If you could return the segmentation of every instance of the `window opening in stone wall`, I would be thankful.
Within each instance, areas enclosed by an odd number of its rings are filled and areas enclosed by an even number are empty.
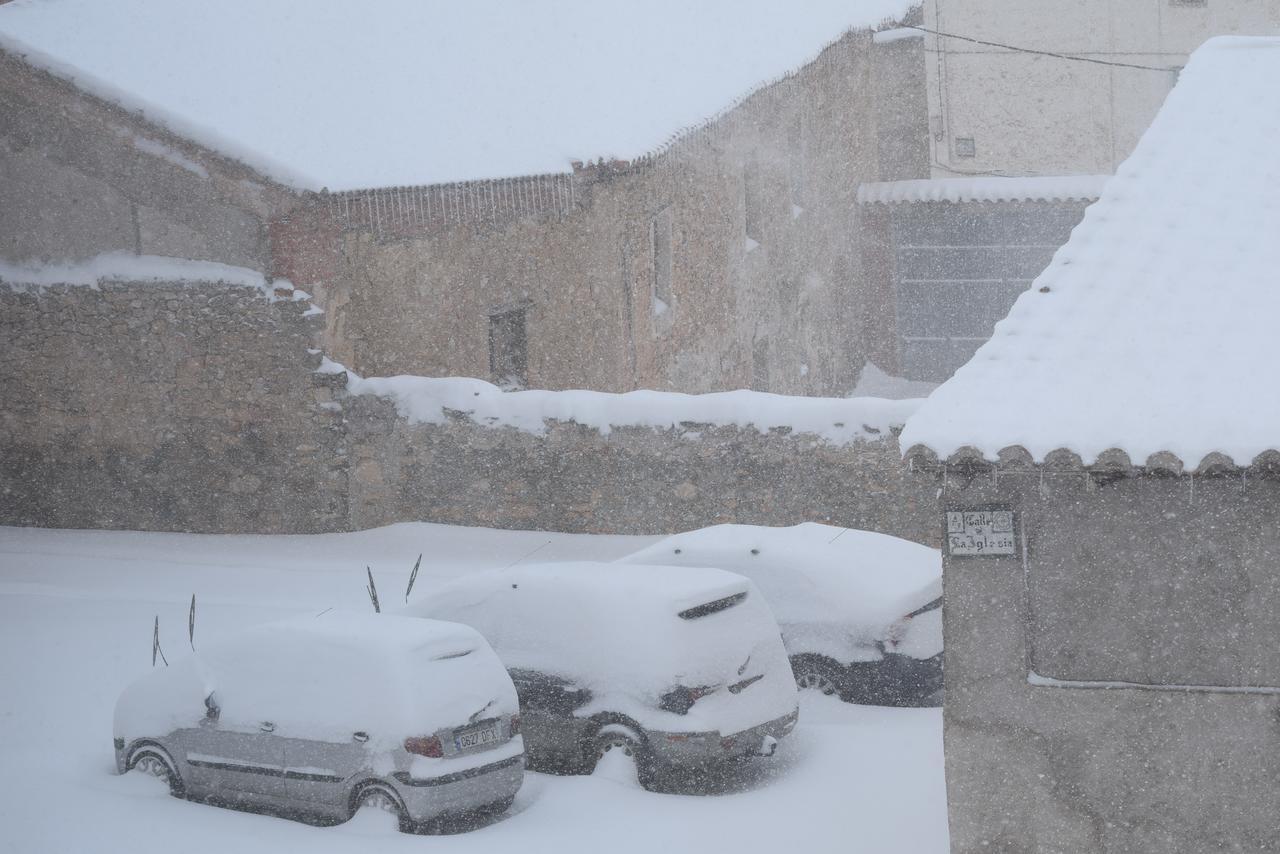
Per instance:
[[[749,252],[755,249],[762,240],[762,208],[761,171],[758,161],[753,158],[743,166],[743,189],[745,236],[745,249]]]
[[[802,116],[796,116],[789,129],[787,142],[789,187],[792,218],[796,218],[802,213],[805,207],[805,167]]]
[[[672,239],[672,220],[670,207],[657,214],[650,223],[650,243],[652,263],[652,309],[655,333],[666,330],[671,323],[673,302],[672,291],[673,258]]]
[[[489,348],[491,377],[494,383],[506,390],[525,389],[528,380],[527,369],[528,362],[527,347],[526,307],[499,310],[489,315]]]
[[[756,339],[753,344],[752,357],[752,390],[767,391],[769,379],[769,338],[765,336]]]

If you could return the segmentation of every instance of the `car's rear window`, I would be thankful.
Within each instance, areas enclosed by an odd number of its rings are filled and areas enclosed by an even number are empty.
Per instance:
[[[678,612],[678,616],[683,619],[692,620],[729,609],[745,600],[747,596],[747,590],[733,595],[712,601]]]

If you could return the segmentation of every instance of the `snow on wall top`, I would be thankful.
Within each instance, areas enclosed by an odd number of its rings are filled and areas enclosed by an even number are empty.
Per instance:
[[[100,96],[145,113],[146,117],[296,188],[341,190],[567,172],[572,159],[635,158],[659,146],[680,129],[705,121],[760,84],[802,66],[849,28],[870,26],[905,13],[912,0],[806,0],[802,7],[777,0],[652,0],[636,5],[580,0],[516,3],[505,0],[368,0],[309,0],[305,5],[284,0],[18,0],[0,7],[0,45]]]
[[[1102,175],[1069,175],[1063,176],[946,178],[942,179],[919,179],[864,183],[858,187],[857,200],[860,204],[878,203],[883,204],[929,202],[972,202],[1093,200],[1099,198],[1110,176]]]
[[[774,428],[789,428],[796,433],[815,435],[834,445],[883,437],[901,425],[921,401],[871,398],[830,398],[787,396],[746,390],[691,395],[682,393],[641,390],[619,394],[582,390],[552,391],[538,390],[506,392],[481,379],[404,376],[365,379],[348,372],[348,392],[392,398],[400,414],[413,422],[446,424],[448,411],[460,412],[482,426],[508,426],[538,434],[545,433],[548,420],[579,423],[606,434],[619,427],[678,428],[684,422],[722,426],[752,427],[764,433]],[[347,369],[325,357],[318,372],[337,373]]]
[[[1217,452],[1246,467],[1261,453],[1280,447],[1280,396],[1258,392],[1280,363],[1280,340],[1274,325],[1280,313],[1280,161],[1274,150],[1280,135],[1280,38],[1214,38],[1195,52],[1149,130],[1044,272],[1018,300],[987,343],[910,418],[900,438],[903,447],[924,446],[944,458],[969,445],[993,461],[1002,449],[1021,445],[1039,463],[1053,450],[1069,449],[1090,465],[1104,450],[1120,449],[1137,465],[1164,451],[1192,467]]]
[[[0,284],[15,290],[40,289],[57,285],[96,287],[102,281],[157,282],[215,282],[256,289],[274,301],[277,290],[291,291],[287,298],[293,300],[310,299],[310,294],[294,288],[291,282],[281,277],[270,281],[260,272],[247,268],[215,262],[151,255],[136,255],[126,252],[107,252],[82,261],[45,264],[11,263],[0,258]]]

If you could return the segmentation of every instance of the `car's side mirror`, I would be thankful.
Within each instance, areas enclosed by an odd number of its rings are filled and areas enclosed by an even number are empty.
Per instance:
[[[220,708],[213,693],[211,693],[205,697],[204,702],[206,713],[205,717],[207,721],[215,722],[219,719]]]

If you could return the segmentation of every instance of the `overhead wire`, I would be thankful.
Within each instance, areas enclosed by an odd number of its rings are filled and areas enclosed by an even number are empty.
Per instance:
[[[1109,66],[1170,73],[1176,69],[1169,66],[1156,66],[1081,56],[1028,48],[961,35],[932,29],[917,25],[903,25],[903,29],[912,29],[939,37],[953,39],[984,46],[998,48],[1011,51],[1060,59]]]

